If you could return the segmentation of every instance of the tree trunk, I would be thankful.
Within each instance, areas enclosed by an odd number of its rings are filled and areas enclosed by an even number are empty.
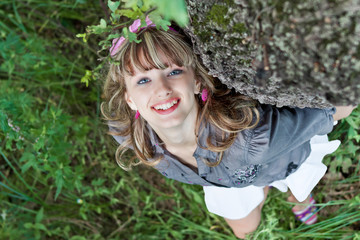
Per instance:
[[[240,0],[187,0],[191,24],[184,30],[192,39],[195,52],[199,54],[204,64],[209,70],[211,75],[217,77],[229,87],[233,87],[239,92],[258,100],[262,103],[274,104],[280,106],[316,107],[320,108],[338,105],[358,104],[360,92],[360,0],[317,0],[287,1],[271,0],[267,1],[257,0],[244,1]]]

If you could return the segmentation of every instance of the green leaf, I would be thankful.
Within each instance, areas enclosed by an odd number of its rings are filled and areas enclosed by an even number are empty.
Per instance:
[[[8,150],[10,150],[11,152],[12,148],[12,141],[6,141],[5,149]]]
[[[132,8],[135,12],[138,8],[138,0],[121,0],[125,3],[124,8]]]
[[[339,155],[338,157],[337,155],[335,159],[336,167],[341,166],[342,166],[343,160],[343,155]]]
[[[337,161],[332,161],[330,164],[329,172],[330,171],[332,173],[336,173],[337,171],[336,170],[338,166]]]
[[[94,195],[94,191],[92,189],[88,189],[87,192],[86,192],[81,196],[85,197],[89,197],[92,198]]]
[[[164,19],[170,21],[175,21],[179,26],[183,27],[187,25],[189,21],[185,1],[183,0],[170,0],[172,1],[166,0],[151,0],[154,6],[158,7],[157,8],[155,12],[158,12],[159,15],[164,16]]]
[[[193,191],[191,190],[192,197],[193,201],[199,204],[199,205],[203,203],[203,199],[197,191]]]
[[[112,34],[108,35],[107,39],[105,40],[111,40],[117,38],[118,38],[122,35],[119,33],[115,33],[117,34]]]
[[[88,220],[87,216],[84,211],[80,211],[80,213],[79,213],[82,218],[83,219],[87,221]],[[82,209],[83,209],[83,208],[82,207]]]
[[[351,125],[348,130],[348,137],[349,139],[353,139],[357,134],[357,133],[353,127]]]
[[[88,31],[91,33],[97,34],[101,34],[105,32],[108,32],[109,31],[111,27],[108,27],[106,21],[103,19],[101,19],[99,25],[91,26],[88,27],[87,30]]]
[[[44,224],[38,223],[37,222],[34,226],[35,229],[44,230],[42,231],[47,231],[47,229]]]
[[[37,169],[37,166],[36,159],[35,155],[29,152],[25,152],[22,156],[19,161],[21,162],[25,162],[25,164],[22,164],[21,169],[22,173],[24,173],[31,167]]]
[[[34,162],[31,160],[27,162],[21,166],[21,170],[23,174],[24,173],[31,167],[36,168],[33,166],[35,166]]]
[[[168,27],[172,24],[167,20],[163,19],[158,13],[154,12],[150,14],[149,17],[154,24],[155,24],[158,29],[161,27],[161,28],[166,31],[170,28]]]
[[[74,236],[73,236],[68,240],[87,240],[87,238],[82,236],[76,235]]]
[[[355,146],[352,141],[349,141],[348,146],[347,144],[347,149],[349,153],[351,153],[354,157],[356,152],[359,148],[360,147]]]
[[[86,70],[85,74],[81,79],[81,83],[85,83],[86,85],[87,88],[89,84],[89,82],[92,78],[92,71],[88,70]]]
[[[108,6],[113,13],[117,10],[120,4],[120,1],[116,1],[114,2],[110,0],[108,0]]]
[[[144,0],[138,0],[137,2],[137,6],[138,8],[142,8],[144,4],[143,1]]]
[[[349,125],[355,129],[358,129],[359,127],[355,122],[352,117],[348,117],[346,118],[345,119],[345,120]]]
[[[34,154],[33,154],[29,152],[25,152],[22,156],[19,161],[22,162],[26,161],[30,161],[34,159],[35,159],[35,158]]]
[[[91,184],[94,186],[102,186],[106,180],[107,179],[98,178],[100,179],[96,179],[92,180]]]
[[[358,143],[360,143],[360,134],[358,134],[354,136],[353,139]]]
[[[55,200],[56,200],[60,193],[64,184],[64,182],[63,173],[61,169],[58,169],[55,174],[56,175],[55,178],[55,182],[57,189],[55,195]]]
[[[349,171],[349,167],[352,166],[352,162],[350,158],[345,158],[343,161],[342,165],[342,169],[344,173],[348,173]]]
[[[128,9],[120,9],[122,10],[118,10],[115,12],[121,16],[125,16],[132,19],[137,19],[140,13],[141,14],[143,13],[140,11],[136,11]]]
[[[100,213],[102,212],[100,207],[98,205],[95,209],[95,210],[98,214],[102,214]]]
[[[111,18],[112,16],[113,21],[118,21],[120,17],[120,15],[116,13],[111,13]]]
[[[135,33],[130,32],[128,29],[129,28],[123,28],[123,36],[131,42],[136,41],[134,42],[138,43],[142,40],[137,39],[137,34]]]
[[[107,26],[107,24],[105,20],[103,19],[101,19],[100,22],[99,26],[102,28],[106,28]]]
[[[85,33],[81,33],[83,34],[77,34],[76,37],[81,38],[82,38],[84,43],[88,42],[87,41],[86,36],[88,35]]]
[[[43,148],[45,147],[45,138],[42,136],[41,136],[37,138],[37,142],[36,140],[34,145],[33,145],[35,150],[38,151]]]
[[[44,216],[44,208],[42,207],[38,212],[36,216],[35,221],[36,223],[40,223],[42,220]]]
[[[24,227],[27,229],[29,229],[33,227],[34,225],[35,224],[31,223],[28,222],[24,224]]]

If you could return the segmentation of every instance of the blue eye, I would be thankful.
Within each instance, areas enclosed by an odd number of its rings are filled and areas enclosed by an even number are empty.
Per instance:
[[[145,84],[150,81],[148,78],[144,78],[140,80],[136,83],[139,85]]]
[[[182,70],[177,69],[172,71],[171,71],[169,75],[169,76],[178,75],[182,73],[184,71]]]

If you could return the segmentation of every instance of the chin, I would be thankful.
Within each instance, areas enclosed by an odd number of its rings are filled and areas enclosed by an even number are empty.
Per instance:
[[[175,119],[168,119],[170,120],[161,121],[160,125],[159,123],[157,124],[159,128],[166,129],[177,128],[175,127],[181,126],[184,121],[185,120]]]

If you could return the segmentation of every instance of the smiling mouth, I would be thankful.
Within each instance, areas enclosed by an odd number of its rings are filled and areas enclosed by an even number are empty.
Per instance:
[[[158,105],[154,107],[156,110],[166,110],[170,108],[176,104],[178,103],[179,99],[175,100],[171,101],[173,102],[169,102],[165,104]]]
[[[162,115],[164,115],[168,114],[172,112],[179,106],[180,100],[181,99],[176,99],[172,101],[167,103],[158,105],[154,107],[152,107],[156,112]]]

